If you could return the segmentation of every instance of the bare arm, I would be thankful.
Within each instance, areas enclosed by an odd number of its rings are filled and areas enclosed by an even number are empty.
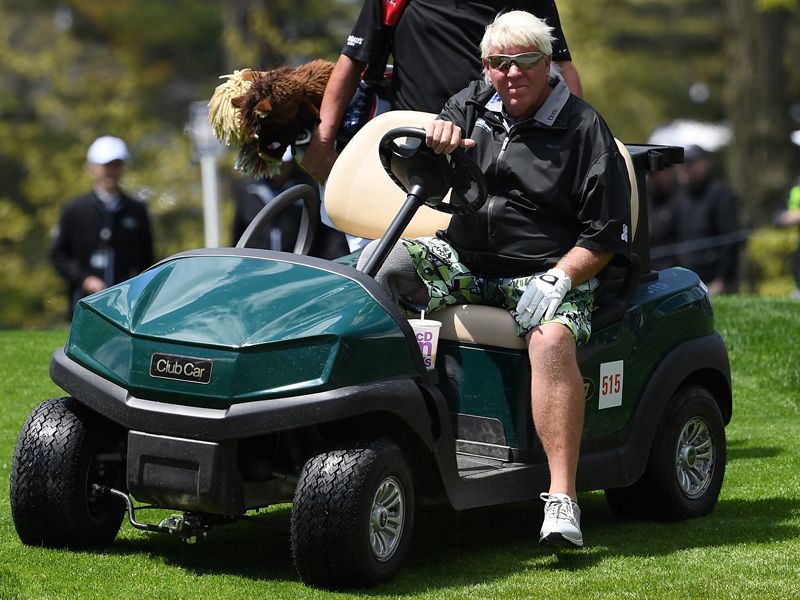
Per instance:
[[[557,61],[555,64],[557,65],[565,82],[571,93],[582,98],[583,94],[582,87],[578,72],[572,61]]]
[[[335,148],[335,143],[337,131],[342,118],[354,94],[359,82],[361,72],[366,64],[354,60],[341,54],[333,70],[325,90],[320,109],[320,123],[315,129],[310,143],[304,154],[302,163],[305,169],[319,182],[324,182],[327,178],[337,156]]]
[[[557,262],[556,268],[561,269],[570,278],[573,288],[597,275],[610,262],[614,255],[613,252],[600,251],[587,249],[579,246],[575,246]]]

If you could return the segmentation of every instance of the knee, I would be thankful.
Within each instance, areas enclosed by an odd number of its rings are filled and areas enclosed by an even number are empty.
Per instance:
[[[565,326],[559,323],[547,323],[532,330],[528,335],[528,349],[532,364],[560,363],[565,360],[576,360],[576,342],[570,330]]]

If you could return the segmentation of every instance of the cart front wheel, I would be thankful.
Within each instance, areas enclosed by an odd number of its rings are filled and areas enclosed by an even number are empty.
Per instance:
[[[124,505],[117,499],[98,490],[100,485],[124,490],[123,436],[121,430],[72,398],[49,399],[33,410],[23,425],[13,456],[10,483],[10,500],[12,516],[19,537],[24,544],[78,549],[107,546],[115,539],[124,515]]]
[[[297,485],[292,512],[291,535],[292,552],[299,575],[306,583],[326,587],[370,586],[387,581],[395,575],[408,549],[414,517],[414,494],[411,472],[401,450],[387,439],[324,452],[313,457],[305,464]]]

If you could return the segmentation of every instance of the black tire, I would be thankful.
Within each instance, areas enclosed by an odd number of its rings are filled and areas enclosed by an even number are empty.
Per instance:
[[[721,490],[726,466],[726,439],[723,419],[718,405],[709,391],[701,386],[691,385],[679,389],[666,409],[655,436],[645,471],[640,480],[625,488],[609,489],[605,491],[608,504],[615,515],[623,517],[647,517],[657,520],[668,521],[699,517],[708,514],[715,506]]]
[[[303,469],[295,492],[291,523],[291,544],[294,561],[300,578],[308,584],[323,587],[361,587],[375,585],[389,580],[396,574],[408,549],[414,520],[414,493],[411,472],[401,450],[392,442],[380,440],[374,442],[321,453],[308,460]]]
[[[22,427],[13,456],[10,483],[10,500],[12,516],[20,540],[25,544],[78,549],[107,546],[115,539],[124,515],[124,505],[119,499],[92,489],[94,483],[124,490],[123,434],[120,429],[71,398],[58,398],[46,401],[33,410]]]

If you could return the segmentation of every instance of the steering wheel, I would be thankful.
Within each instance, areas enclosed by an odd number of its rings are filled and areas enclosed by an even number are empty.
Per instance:
[[[463,148],[459,148],[449,155],[436,153],[425,144],[426,133],[424,129],[413,127],[398,127],[387,132],[380,141],[378,150],[381,164],[393,181],[407,193],[417,195],[427,206],[448,214],[463,215],[472,214],[481,208],[487,199],[485,176]],[[449,202],[445,202],[445,196],[452,187]],[[398,138],[405,138],[405,142],[398,144]]]
[[[309,185],[303,184],[298,184],[282,192],[268,203],[253,219],[236,244],[236,248],[254,248],[259,234],[274,221],[278,214],[298,200],[303,201],[303,210],[297,238],[293,253],[297,254],[308,255],[315,240],[317,232],[320,227],[320,201],[317,191]]]

